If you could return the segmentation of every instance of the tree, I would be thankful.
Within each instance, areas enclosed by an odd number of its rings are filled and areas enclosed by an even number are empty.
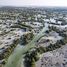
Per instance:
[[[35,67],[35,62],[34,57],[32,60],[31,67]]]

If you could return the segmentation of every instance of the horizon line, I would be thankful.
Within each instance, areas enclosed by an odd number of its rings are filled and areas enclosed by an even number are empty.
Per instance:
[[[57,7],[64,8],[62,7],[67,8],[67,6],[47,6],[39,5],[41,6],[37,5],[25,5],[21,6],[13,5],[0,5],[0,7]]]

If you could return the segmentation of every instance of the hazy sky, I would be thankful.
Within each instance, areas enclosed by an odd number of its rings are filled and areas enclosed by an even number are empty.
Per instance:
[[[9,6],[7,5],[12,6],[28,6],[26,5],[31,6],[29,5],[34,6],[66,6],[67,8],[67,0],[0,0],[0,5],[5,6]]]

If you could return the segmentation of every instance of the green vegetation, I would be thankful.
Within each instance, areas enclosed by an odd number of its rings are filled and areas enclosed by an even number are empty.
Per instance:
[[[24,65],[25,63],[25,67],[35,67],[35,62],[39,59],[39,55],[37,51],[35,50],[31,51],[30,51],[27,53],[26,54],[24,58],[25,58]]]
[[[26,45],[27,44],[32,40],[34,36],[33,32],[31,32],[24,34],[20,39],[20,44],[22,45]]]
[[[13,51],[15,47],[16,47],[19,42],[18,38],[16,41],[15,40],[13,44],[12,44],[7,48],[6,49],[1,55],[0,53],[0,60],[4,59],[6,59],[2,62],[1,67],[4,65],[6,64],[4,63],[6,63],[8,58]]]
[[[31,28],[32,30],[32,27],[28,25],[19,23],[19,25],[23,26],[24,27]]]

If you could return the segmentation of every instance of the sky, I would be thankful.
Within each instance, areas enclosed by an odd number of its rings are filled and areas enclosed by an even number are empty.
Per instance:
[[[67,7],[67,0],[0,0],[0,6],[62,6]]]

